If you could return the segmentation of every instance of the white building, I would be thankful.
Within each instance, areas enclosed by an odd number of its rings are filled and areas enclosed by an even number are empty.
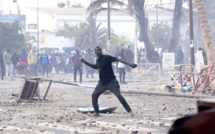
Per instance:
[[[41,38],[45,39],[45,43],[43,40],[43,44],[40,45],[40,48],[45,47],[55,47],[57,46],[61,48],[66,47],[73,47],[74,45],[74,40],[71,40],[71,43],[65,44],[63,43],[62,42],[60,46],[56,44],[59,44],[58,40],[62,39],[61,43],[65,38],[56,37],[54,33],[59,29],[63,29],[64,23],[66,23],[70,25],[75,25],[85,21],[88,15],[88,14],[85,8],[39,8],[38,11],[38,17],[40,37],[39,36],[40,43],[42,42]],[[142,46],[144,44],[140,44],[137,40],[136,41],[138,33],[135,33],[139,31],[134,18],[131,16],[122,12],[111,12],[110,23],[111,29],[113,29],[115,33],[125,36],[133,42],[138,44],[138,46]],[[173,10],[171,11],[163,9],[157,9],[153,6],[147,6],[146,11],[149,21],[150,26],[161,21],[170,25],[172,24],[173,12]],[[37,32],[37,8],[29,8],[27,9],[22,11],[22,14],[26,14],[26,19],[27,17],[26,24],[26,32],[34,33]],[[97,15],[97,21],[98,23],[102,23],[102,27],[106,27],[107,29],[107,12],[103,12]],[[49,31],[49,33],[47,36],[47,32],[42,32],[44,31]],[[175,6],[173,5],[169,5],[173,8]],[[54,32],[51,36],[50,32]],[[37,35],[35,34],[31,34],[35,36]]]

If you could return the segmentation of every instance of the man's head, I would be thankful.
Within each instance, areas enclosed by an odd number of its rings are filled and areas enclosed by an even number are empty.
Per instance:
[[[80,50],[78,49],[76,49],[76,53],[79,54],[80,52]]]
[[[102,50],[98,45],[95,49],[95,53],[97,56],[97,57],[101,55],[102,55]]]
[[[42,54],[45,55],[46,53],[46,51],[44,50],[42,50]]]

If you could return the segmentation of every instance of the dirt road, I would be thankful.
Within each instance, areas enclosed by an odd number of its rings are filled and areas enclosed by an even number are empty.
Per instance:
[[[123,95],[128,102],[135,113],[135,117],[130,117],[123,108],[117,99],[113,94],[103,94],[99,99],[99,105],[112,107],[117,105],[117,108],[114,113],[101,114],[100,118],[91,117],[91,114],[84,114],[76,111],[76,106],[91,106],[91,94],[93,90],[90,86],[95,86],[97,82],[93,80],[89,82],[86,78],[83,81],[82,86],[78,87],[69,85],[59,84],[56,83],[52,84],[49,92],[47,96],[47,101],[37,101],[33,103],[28,103],[24,102],[16,104],[15,97],[10,94],[18,94],[22,83],[23,79],[15,78],[17,79],[0,81],[0,124],[1,122],[0,134],[42,134],[40,133],[49,134],[129,134],[133,133],[144,134],[166,134],[173,121],[177,118],[188,114],[192,114],[196,113],[196,98],[189,98],[165,96],[148,95],[133,93],[123,93]],[[65,81],[71,81],[70,75],[59,75],[52,78]],[[40,83],[40,95],[44,95],[48,83]],[[121,89],[132,88],[132,82],[125,85],[121,85]],[[143,87],[135,85],[140,89]],[[89,88],[85,85],[90,85]]]

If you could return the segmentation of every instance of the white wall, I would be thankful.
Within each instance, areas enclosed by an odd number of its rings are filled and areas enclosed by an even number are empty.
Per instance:
[[[60,51],[64,50],[63,49],[63,47],[74,47],[75,41],[74,39],[67,38],[60,36],[55,36],[55,33],[49,32],[41,32],[39,35],[39,48],[59,48]],[[30,33],[30,35],[35,37],[35,38],[37,37],[37,33],[36,32],[32,33],[34,32]],[[42,43],[42,37],[45,37],[45,43]],[[37,46],[37,43],[33,44],[36,46]]]

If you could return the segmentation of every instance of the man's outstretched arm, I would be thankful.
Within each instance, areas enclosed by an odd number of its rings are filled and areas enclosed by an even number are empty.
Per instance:
[[[94,69],[98,69],[98,67],[94,64],[92,64],[88,62],[82,58],[81,57],[80,61],[90,67]]]
[[[137,64],[131,63],[128,62],[118,58],[117,57],[117,61],[125,64],[133,68],[136,68],[137,66]]]

